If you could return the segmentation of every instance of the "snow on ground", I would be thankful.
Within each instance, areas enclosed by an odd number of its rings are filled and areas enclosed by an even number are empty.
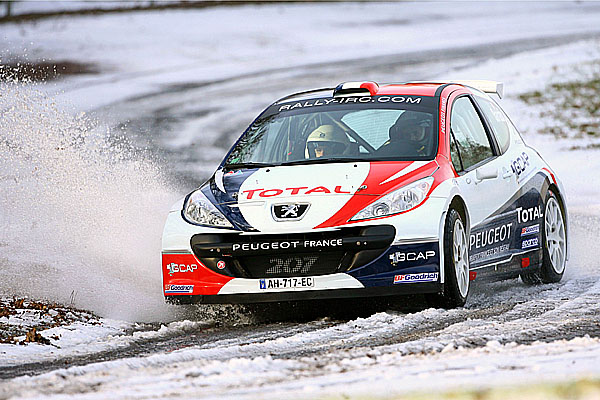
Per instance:
[[[42,331],[43,337],[50,340],[50,345],[35,343],[28,343],[24,345],[15,345],[0,343],[0,367],[14,366],[26,363],[50,361],[67,358],[86,356],[120,349],[131,345],[137,342],[143,342],[180,334],[193,330],[209,326],[207,322],[190,321],[186,320],[173,322],[151,330],[152,326],[102,318],[88,318],[88,319],[71,323],[48,329]],[[6,321],[12,324],[25,323],[39,323],[37,317],[23,314],[18,318],[12,318]],[[23,341],[24,336],[15,338]]]

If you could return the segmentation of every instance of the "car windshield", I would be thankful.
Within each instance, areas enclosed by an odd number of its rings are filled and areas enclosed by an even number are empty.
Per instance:
[[[266,110],[248,129],[235,145],[226,159],[225,168],[319,163],[323,162],[391,160],[408,161],[433,159],[437,150],[437,125],[434,117],[435,113],[434,98],[415,96],[375,96],[371,97],[333,98],[314,99],[273,105]]]

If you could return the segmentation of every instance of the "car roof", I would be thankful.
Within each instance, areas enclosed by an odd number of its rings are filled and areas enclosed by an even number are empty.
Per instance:
[[[430,96],[434,96],[436,92],[440,87],[445,85],[445,83],[421,82],[417,83],[402,83],[398,84],[394,83],[381,86],[377,92],[377,95],[409,95]]]
[[[501,82],[480,80],[471,80],[465,81],[462,80],[458,81],[432,82],[415,82],[379,84],[375,82],[368,81],[356,82],[345,82],[340,84],[334,88],[326,88],[314,89],[295,93],[284,97],[276,101],[275,104],[289,101],[310,99],[322,97],[352,96],[387,95],[392,95],[435,96],[440,88],[453,84],[488,93],[494,93],[501,97],[503,94],[503,85]]]

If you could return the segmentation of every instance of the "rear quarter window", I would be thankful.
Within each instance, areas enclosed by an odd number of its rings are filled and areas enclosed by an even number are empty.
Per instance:
[[[508,117],[500,107],[490,99],[477,95],[476,100],[482,111],[491,126],[492,130],[496,137],[499,146],[502,153],[506,152],[510,145],[511,135],[518,135],[517,131]]]

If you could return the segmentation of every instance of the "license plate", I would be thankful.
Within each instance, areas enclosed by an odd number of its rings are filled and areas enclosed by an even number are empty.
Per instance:
[[[273,289],[278,290],[296,288],[309,288],[314,287],[314,278],[310,277],[302,277],[300,278],[293,277],[289,278],[276,278],[260,279],[260,289],[268,290]]]

